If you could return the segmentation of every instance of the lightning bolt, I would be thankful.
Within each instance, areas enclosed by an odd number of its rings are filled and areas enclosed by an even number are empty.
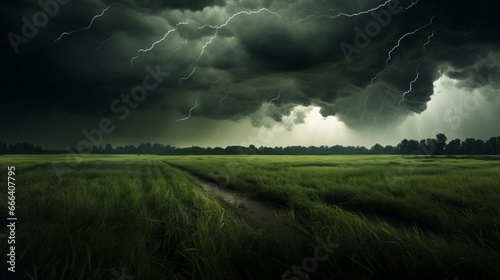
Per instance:
[[[375,75],[376,76],[371,79],[370,85],[372,85],[374,80],[377,79],[380,74],[388,67],[389,63],[392,58],[392,54],[395,50],[399,48],[402,40],[408,36],[412,35],[425,28],[431,25],[436,15],[434,15],[427,24],[418,28],[413,31],[407,33],[402,36],[398,39],[397,43],[388,53],[388,57],[386,60],[384,69],[383,69]]]
[[[191,77],[194,73],[197,68],[198,67],[194,67],[189,75],[186,77],[181,78],[178,84],[179,87],[182,82],[183,81],[190,79]]]
[[[392,1],[393,0],[386,0],[385,2],[373,8],[355,13],[350,14],[342,12],[339,8],[332,9],[328,9],[333,12],[338,10],[338,13],[334,15],[322,14],[324,15],[309,15],[304,18],[297,20],[296,23],[297,23],[313,18],[317,19],[326,17],[331,19],[335,19],[343,16],[344,17],[354,17],[370,13],[379,9],[386,6],[388,3]],[[404,11],[405,11],[411,8],[416,5],[417,5],[420,0],[417,0],[413,2],[407,7],[406,7]],[[316,5],[312,8],[318,7],[320,5]]]
[[[218,128],[215,134],[209,138],[208,142],[210,142],[214,139],[219,135],[219,128]]]
[[[374,8],[367,10],[356,13],[351,14],[347,14],[339,10],[340,13],[339,13],[337,17],[340,16],[353,17],[365,14],[367,14],[373,11],[377,10],[382,7],[386,6],[388,3],[392,1],[393,0],[388,0],[378,6]]]
[[[342,16],[347,17],[354,17],[372,12],[377,10],[382,7],[386,6],[388,3],[392,1],[393,0],[386,0],[385,2],[381,4],[376,7],[366,10],[361,11],[356,13],[348,14],[343,12],[339,9],[337,8],[333,9],[329,9],[333,12],[334,11],[338,11],[339,13],[335,15],[308,15],[307,17],[300,19],[296,21],[298,23],[306,20],[313,17],[317,19],[327,17],[331,19],[334,19]]]
[[[228,98],[229,94],[237,90],[238,89],[234,89],[229,91],[228,91],[225,96],[221,98],[219,103],[220,105],[221,107],[223,102],[223,101]]]
[[[112,33],[110,37],[101,42],[100,46],[96,48],[91,50],[92,51],[96,51],[102,48],[104,45],[106,43],[112,39],[116,32]]]
[[[276,97],[272,99],[268,102],[269,105],[275,101],[279,100],[281,95],[281,90],[280,90],[277,97]]]
[[[415,5],[417,5],[420,0],[415,0],[417,1],[412,2],[410,5],[405,8],[405,11],[411,8]]]
[[[133,65],[133,61],[138,58],[139,58],[141,52],[142,53],[148,52],[150,51],[159,43],[160,43],[165,40],[168,35],[177,30],[180,25],[186,25],[190,22],[179,22],[175,27],[169,30],[168,31],[161,39],[154,42],[149,48],[145,49],[140,49],[137,53],[137,55],[133,57],[130,61],[131,63],[131,68]]]
[[[218,33],[220,29],[225,27],[236,17],[240,15],[249,15],[258,14],[264,11],[265,11],[280,18],[282,17],[277,13],[266,8],[262,8],[256,11],[240,11],[234,14],[226,20],[227,21],[220,25],[219,26],[206,24],[202,26],[196,28],[196,31],[199,30],[203,29],[207,27],[214,29],[215,29],[215,33],[203,46],[201,51],[196,60],[196,65],[202,57],[205,52],[206,48],[218,37]],[[193,74],[197,67],[194,67],[193,72],[192,71]]]
[[[365,109],[361,115],[360,120],[361,126],[363,123],[363,119],[364,115],[368,112],[367,103],[368,100],[371,95],[371,92],[366,96],[364,104],[364,109]]]
[[[419,78],[420,72],[419,74],[419,69],[423,61],[421,61],[418,65],[416,69],[416,73],[417,71],[415,78],[410,82],[409,86],[409,90],[408,90],[402,94],[402,98],[399,102],[398,106],[399,108],[401,107],[401,103],[404,102],[405,98],[406,95],[410,93],[413,89],[413,85]],[[430,35],[429,35],[427,40],[423,45],[423,50],[425,51],[426,46],[431,43],[431,39],[434,35],[435,31],[434,29]]]
[[[424,43],[423,48],[423,50],[426,50],[426,46],[431,43],[431,40],[435,33],[435,31],[434,29],[429,37],[428,35],[428,39],[426,43]]]
[[[195,100],[195,105],[191,108],[190,109],[187,117],[179,119],[178,118],[175,122],[176,124],[181,121],[185,121],[189,119],[191,117],[192,113],[192,111],[196,109],[198,105],[198,102],[197,101],[200,95],[199,93]]]
[[[418,118],[417,117],[416,121],[415,125],[416,123],[417,132],[421,139],[422,137],[420,130],[420,123]]]
[[[266,104],[265,103],[264,110],[267,110],[272,103],[280,99],[281,95],[281,93],[283,89],[280,89],[278,93],[278,96],[272,99]],[[287,87],[283,88],[286,89],[286,88]]]
[[[270,10],[266,8],[261,8],[261,9],[254,11],[240,11],[234,14],[226,20],[226,22],[219,26],[215,25],[206,24],[202,26],[196,28],[196,31],[201,30],[207,27],[218,30],[228,25],[230,22],[232,20],[237,16],[244,14],[247,15],[257,14],[262,12],[265,11],[280,18],[282,17],[276,12]]]
[[[233,89],[228,91],[227,91],[225,96],[222,97],[219,102],[219,109],[216,115],[219,115],[222,111],[223,101],[229,97],[230,93],[231,93],[238,90],[239,89]]]
[[[223,77],[223,76],[211,82],[211,86],[209,87],[213,87],[214,84],[220,81]]]
[[[208,27],[212,29],[216,29],[217,27],[218,26],[207,24],[202,25],[204,26],[200,26],[195,29],[195,31],[201,30],[205,28],[206,27]]]
[[[413,85],[418,79],[420,74],[419,72],[419,68],[422,63],[421,61],[417,66],[416,71],[417,72],[415,78],[411,81],[409,85],[409,89],[401,95],[403,96],[399,102],[398,107],[400,108],[402,102],[404,102],[405,98],[406,95],[410,93],[413,89]]]
[[[63,38],[64,36],[68,36],[73,34],[77,32],[87,30],[91,28],[93,24],[96,19],[102,17],[106,11],[108,11],[111,6],[116,4],[117,3],[112,3],[104,9],[101,13],[93,17],[89,24],[85,27],[80,29],[78,29],[68,32],[64,32],[56,39],[51,43],[49,43],[47,44],[53,45]],[[47,43],[46,41],[44,44]]]
[[[216,29],[215,34],[215,35],[211,37],[209,41],[205,42],[204,46],[203,46],[201,51],[199,55],[196,60],[196,63],[198,63],[204,53],[206,48],[214,41],[218,34],[218,30],[220,29]]]
[[[388,53],[388,57],[385,62],[385,67],[372,78],[370,82],[369,87],[373,85],[373,82],[377,79],[379,75],[385,71],[388,66],[390,61],[392,58],[392,54],[395,50],[399,48],[403,39],[418,32],[419,31],[431,25],[436,15],[434,15],[427,24],[405,34],[398,39],[397,43]],[[362,125],[364,115],[367,113],[367,103],[368,99],[371,94],[371,93],[367,95],[367,96],[364,103],[365,111],[362,113],[361,118],[361,123]]]

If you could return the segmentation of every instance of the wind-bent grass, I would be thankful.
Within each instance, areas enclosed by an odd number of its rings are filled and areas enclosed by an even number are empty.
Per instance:
[[[328,156],[113,156],[85,156],[73,171],[64,174],[64,180],[59,182],[49,163],[66,161],[64,156],[0,156],[0,166],[18,166],[16,186],[18,270],[27,270],[27,279],[113,279],[113,267],[119,274],[123,266],[136,279],[281,279],[283,273],[296,265],[301,267],[306,258],[313,257],[318,238],[332,240],[340,245],[308,275],[313,279],[487,279],[495,279],[500,273],[500,206],[500,157],[472,157]],[[285,210],[282,220],[293,224],[308,237],[306,246],[283,244],[263,231],[256,230],[204,194],[183,170],[191,172],[259,199],[280,204]],[[6,210],[6,192],[0,192],[0,207]],[[5,183],[5,173],[0,176]]]
[[[194,186],[184,173],[157,161],[135,157],[121,157],[119,161],[92,161],[93,157],[86,158],[73,172],[65,174],[64,180],[60,183],[48,164],[29,169],[29,165],[18,164],[17,157],[0,157],[1,164],[18,165],[17,172],[16,212],[19,220],[17,230],[17,250],[26,250],[24,256],[17,261],[17,271],[26,270],[26,279],[114,279],[114,272],[121,273],[123,267],[127,274],[138,279],[254,279],[262,275],[266,277],[279,278],[291,254],[278,242],[261,231],[255,230],[220,206],[217,201],[206,197],[200,188]],[[1,208],[7,209],[5,192],[1,192]],[[2,261],[7,261],[4,255]]]
[[[256,198],[281,204],[289,210],[288,219],[313,237],[332,236],[341,246],[325,265],[320,267],[319,275],[339,275],[340,279],[455,279],[489,279],[500,274],[500,235],[498,227],[500,223],[500,158],[490,157],[465,158],[380,156],[279,156],[191,157],[170,157],[167,161],[171,164],[246,193]]]

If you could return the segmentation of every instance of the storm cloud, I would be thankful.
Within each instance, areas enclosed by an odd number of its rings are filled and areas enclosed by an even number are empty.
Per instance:
[[[254,126],[267,126],[292,118],[291,125],[303,123],[306,111],[293,109],[316,105],[324,117],[334,116],[352,129],[363,129],[374,124],[385,126],[400,123],[412,114],[424,112],[434,92],[433,83],[443,75],[458,80],[457,86],[471,89],[489,86],[496,90],[499,86],[500,66],[498,26],[500,20],[493,8],[495,1],[433,1],[429,0],[355,1],[315,1],[311,0],[237,1],[160,1],[130,0],[117,2],[72,0],[59,5],[57,14],[48,17],[46,25],[37,28],[36,35],[17,45],[19,52],[15,54],[12,41],[13,34],[23,38],[24,18],[33,23],[35,13],[50,1],[43,0],[38,3],[23,1],[2,4],[2,32],[6,35],[2,49],[4,56],[3,99],[0,105],[2,118],[18,114],[36,117],[51,114],[66,116],[84,116],[97,118],[115,116],[110,104],[143,83],[147,66],[171,73],[134,109],[140,112],[150,112],[156,116],[163,114],[168,122],[185,117],[196,102],[193,117],[236,121],[249,118]],[[93,21],[91,28],[85,29],[93,17],[103,13]]]

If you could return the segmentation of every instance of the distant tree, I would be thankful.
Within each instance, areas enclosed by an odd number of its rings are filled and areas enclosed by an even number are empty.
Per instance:
[[[219,155],[225,154],[224,153],[224,149],[220,147],[215,147],[213,150],[214,154]]]
[[[164,146],[161,144],[156,143],[152,146],[151,151],[151,153],[156,154],[161,154],[163,152]]]
[[[451,141],[446,145],[446,153],[451,155],[455,155],[460,154],[461,148],[461,142],[459,139],[455,139]]]
[[[407,139],[403,139],[397,146],[398,153],[401,154],[409,154],[411,151],[409,145],[409,141]]]
[[[151,153],[152,147],[151,143],[141,143],[137,148],[137,153],[142,154],[147,154]]]
[[[108,154],[110,154],[114,152],[114,150],[111,144],[110,145],[109,143],[105,145],[105,147],[104,152]]]
[[[357,154],[358,152],[356,147],[352,146],[349,146],[345,148],[345,153],[348,154]]]
[[[365,148],[367,147],[361,146],[356,146],[355,149],[356,149],[354,153],[357,154],[367,154],[369,153],[369,149]]]
[[[168,154],[172,155],[191,154],[207,155],[254,154],[262,154],[275,155],[286,154],[295,155],[308,154],[312,155],[335,154],[421,154],[427,155],[454,154],[480,155],[483,154],[500,155],[500,137],[492,137],[486,141],[472,138],[468,138],[461,142],[458,138],[447,143],[447,138],[444,134],[440,133],[433,139],[429,138],[420,140],[421,141],[404,139],[396,146],[392,146],[388,145],[384,147],[377,143],[369,149],[363,146],[343,146],[339,145],[329,146],[324,145],[320,146],[307,146],[270,147],[260,146],[258,149],[255,145],[243,146],[234,146],[207,148],[195,146],[183,148],[176,148],[172,146],[160,144],[142,143],[137,147],[130,145],[113,148],[111,144],[106,144],[104,147],[100,146],[79,146],[79,152],[99,154],[105,153],[128,154]],[[0,141],[0,154],[39,153],[44,152],[42,148],[29,143],[19,143],[8,145]],[[50,152],[66,152],[64,151],[47,151]]]
[[[499,143],[500,138],[495,137],[491,137],[490,139],[486,141],[485,146],[485,154],[494,155],[498,155],[500,151],[500,141]]]
[[[336,146],[332,146],[328,149],[330,154],[342,154],[343,147],[339,145],[334,145]],[[283,148],[283,152],[285,152],[286,148],[287,147]]]
[[[431,155],[435,154],[436,147],[436,143],[434,139],[428,138],[426,140],[422,139],[419,144],[420,148],[422,151],[424,155]]]
[[[419,142],[416,140],[408,140],[408,148],[409,154],[414,154],[421,155],[422,153],[421,149],[420,148]]]
[[[384,147],[383,153],[386,154],[395,154],[397,151],[396,147],[390,146],[392,145],[388,145]]]
[[[225,152],[228,154],[238,154],[238,151],[242,149],[241,148],[240,146],[228,146],[225,148]]]
[[[473,155],[475,151],[475,139],[473,138],[468,138],[464,141],[462,142],[461,147],[461,154],[469,155]]]
[[[166,145],[163,150],[163,153],[166,154],[175,154],[175,148],[169,145]]]
[[[480,139],[476,139],[474,142],[473,147],[473,154],[476,155],[481,155],[485,153],[485,148],[486,146],[484,141]]]
[[[252,144],[248,147],[249,153],[253,154],[257,153],[257,149],[255,145]]]
[[[381,145],[377,143],[375,145],[370,148],[370,153],[375,154],[380,154],[384,153],[384,147]]]
[[[440,133],[436,135],[436,137],[433,142],[434,142],[434,145],[435,149],[434,153],[438,155],[441,155],[445,153],[445,150],[447,138],[443,133]]]
[[[7,145],[4,143],[0,142],[0,154],[4,154],[7,153]]]
[[[422,152],[427,151],[427,143],[425,139],[423,139],[419,141],[419,148]]]
[[[0,142],[0,154],[35,154],[42,153],[43,151],[41,147],[37,145],[38,146],[34,146],[33,144],[25,142],[23,143],[17,143],[13,145],[8,145],[5,143]]]
[[[137,147],[136,147],[132,145],[127,145],[123,147],[124,153],[133,154],[137,154],[138,152],[138,151]]]
[[[100,147],[102,146],[97,146],[93,145],[92,148],[91,153],[94,154],[102,154],[103,152],[102,148]]]

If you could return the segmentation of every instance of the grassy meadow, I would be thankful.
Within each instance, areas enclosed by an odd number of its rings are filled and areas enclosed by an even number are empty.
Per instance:
[[[427,157],[384,155],[316,156],[167,156],[145,155],[86,155],[60,181],[51,163],[66,163],[65,155],[31,156],[0,156],[1,178],[6,186],[8,166],[16,166],[16,227],[17,269],[21,279],[164,279],[308,279],[484,279],[497,279],[500,272],[500,157]],[[282,210],[278,214],[280,221],[297,229],[304,236],[301,240],[285,241],[241,217],[234,209],[207,195],[196,183],[195,177],[216,183],[223,188],[278,207]],[[0,193],[0,217],[5,220],[7,209],[7,192],[5,186]],[[339,245],[334,249],[322,247],[326,257],[319,258],[316,249],[323,243],[317,240],[329,240]],[[1,260],[5,265],[7,257],[2,253]],[[3,253],[8,246],[3,242]]]

